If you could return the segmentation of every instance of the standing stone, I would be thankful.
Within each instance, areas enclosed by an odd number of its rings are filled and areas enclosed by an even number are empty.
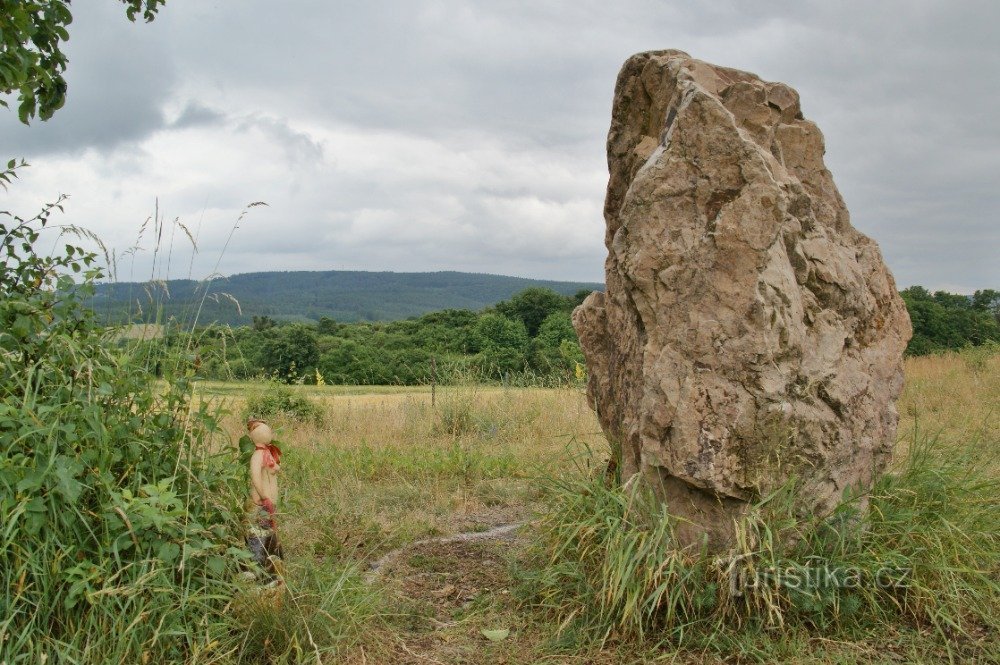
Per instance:
[[[890,460],[898,419],[895,403],[903,384],[902,353],[911,335],[909,316],[875,242],[851,227],[848,211],[823,161],[824,139],[816,124],[802,117],[797,91],[783,84],[763,81],[753,74],[708,64],[675,50],[641,53],[628,59],[618,76],[607,148],[610,176],[606,199],[606,293],[592,293],[573,316],[589,369],[588,398],[613,446],[619,447],[622,479],[641,474],[676,518],[679,544],[724,548],[732,538],[734,524],[751,502],[795,477],[799,510],[822,514],[834,508],[845,492],[867,489]]]

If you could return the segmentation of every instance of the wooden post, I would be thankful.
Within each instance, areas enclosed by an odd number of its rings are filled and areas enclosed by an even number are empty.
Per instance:
[[[432,407],[434,407],[436,402],[436,359],[433,355],[431,359],[432,399]]]

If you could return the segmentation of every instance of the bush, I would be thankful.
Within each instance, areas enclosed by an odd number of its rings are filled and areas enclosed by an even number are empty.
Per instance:
[[[267,334],[258,351],[257,363],[268,376],[290,384],[304,377],[312,377],[319,362],[319,351],[316,333],[312,329],[302,325],[292,325],[278,328],[266,328]]]
[[[525,371],[527,361],[527,355],[530,339],[523,323],[498,314],[484,314],[478,321],[474,330],[474,334],[479,352],[475,360],[475,364],[481,374],[490,378],[500,378]]]
[[[912,323],[914,335],[907,349],[907,355],[922,355],[943,350],[957,350],[967,346],[977,346],[993,342],[1000,342],[1000,320],[997,316],[997,293],[992,290],[977,291],[973,298],[941,291],[931,293],[919,285],[902,290],[901,295],[907,307]]]
[[[165,367],[166,388],[155,385],[152,369],[164,359],[105,338],[84,303],[101,274],[94,255],[70,243],[56,256],[39,255],[36,248],[54,205],[30,220],[0,212],[0,468],[0,584],[5,591],[0,597],[0,662],[179,662],[233,639],[224,610],[235,589],[230,582],[235,562],[243,557],[238,494],[243,478],[234,449],[209,445],[219,423],[206,405],[192,403],[193,357],[179,356]]]
[[[244,414],[245,418],[255,417],[265,419],[284,418],[302,422],[311,422],[315,424],[321,424],[323,420],[323,411],[321,407],[289,386],[272,382],[267,384],[260,390],[250,394],[247,398]]]

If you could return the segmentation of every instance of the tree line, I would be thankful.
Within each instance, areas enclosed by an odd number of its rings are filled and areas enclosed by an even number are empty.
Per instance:
[[[902,290],[901,294],[909,312],[913,327],[913,336],[907,349],[907,355],[925,355],[942,351],[960,349],[966,347],[1000,343],[1000,291],[992,289],[977,290],[971,297],[942,291],[931,292],[919,285]]]
[[[263,376],[286,382],[364,385],[447,383],[461,378],[489,381],[510,381],[528,378],[559,381],[580,379],[584,360],[571,320],[572,309],[582,302],[588,291],[566,296],[544,287],[532,287],[481,311],[447,309],[404,320],[385,322],[340,322],[325,316],[316,323],[284,323],[265,316],[255,316],[251,325],[237,327],[215,326],[195,332],[202,376],[220,380],[246,380]],[[1000,290],[979,290],[972,297],[913,286],[901,292],[913,322],[914,335],[907,349],[907,355],[920,355],[1000,342]],[[172,333],[154,343],[178,347],[189,345],[185,334]]]
[[[374,385],[394,384],[409,385],[452,381],[460,377],[490,381],[514,381],[527,377],[557,380],[576,378],[582,371],[583,358],[571,320],[571,312],[590,292],[583,290],[569,297],[543,287],[532,287],[481,311],[447,309],[400,321],[341,323],[325,316],[316,323],[283,323],[266,316],[255,316],[252,325],[236,327],[216,326],[195,332],[201,374],[207,378],[244,380],[264,376],[286,382]],[[169,332],[165,338],[150,343],[184,349],[190,342],[185,333]]]

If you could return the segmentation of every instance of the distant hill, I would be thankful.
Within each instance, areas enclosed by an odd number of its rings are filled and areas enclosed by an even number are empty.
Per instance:
[[[407,273],[348,271],[249,272],[218,279],[208,284],[199,324],[207,324],[214,321],[236,325],[250,323],[253,316],[269,316],[277,320],[309,321],[327,317],[343,322],[366,320],[396,320],[444,309],[483,309],[530,287],[545,287],[569,296],[581,290],[604,290],[601,283],[552,281],[486,274],[455,272]],[[91,304],[98,315],[111,321],[154,321],[160,309],[164,321],[172,317],[182,321],[192,321],[206,290],[206,283],[189,280],[169,280],[164,286],[145,283],[100,284]]]

